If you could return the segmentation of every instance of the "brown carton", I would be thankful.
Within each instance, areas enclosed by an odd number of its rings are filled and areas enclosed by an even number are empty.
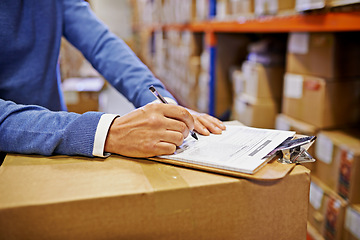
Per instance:
[[[345,223],[345,227],[344,240],[360,240],[360,227],[359,229],[360,223],[360,206],[359,204],[357,205],[349,205],[346,211]]]
[[[295,0],[254,0],[255,2],[255,14],[258,15],[273,15],[286,13],[294,11],[295,7]]]
[[[64,80],[62,84],[62,89],[64,94],[64,98],[69,112],[83,113],[89,111],[99,111],[99,96],[104,86],[104,80],[101,78],[97,78],[69,78]]]
[[[255,98],[267,98],[280,99],[282,95],[283,90],[283,86],[284,68],[276,66],[265,66],[259,63],[249,61],[245,61],[242,66],[242,70],[243,76],[245,80],[245,93]]]
[[[347,202],[338,195],[319,180],[312,176],[311,179],[310,196],[309,213],[308,220],[311,226],[312,226],[326,239],[342,240],[344,219]]]
[[[360,33],[351,33],[293,33],[289,34],[287,60],[287,67],[286,71],[290,73],[309,75],[331,79],[336,78],[343,78],[360,77],[360,58],[357,56],[360,56]]]
[[[349,124],[357,124],[360,120],[360,80],[354,81],[327,81],[327,79],[320,78],[309,76],[288,73],[285,75],[284,90],[284,95],[283,99],[282,112],[287,115],[294,118],[305,122],[319,128],[330,128],[343,126]]]
[[[143,159],[132,159],[114,155],[104,160],[75,157],[56,156],[52,157],[8,155],[0,169],[0,239],[7,239],[170,239],[296,239],[303,240],[306,236],[307,211],[308,207],[309,172],[306,168],[296,165],[291,172],[281,179],[264,181],[236,178],[163,164]]]
[[[316,163],[316,171],[312,173],[329,187],[351,203],[360,203],[360,138],[344,131],[321,131],[318,135],[315,145],[315,156],[318,161]]]
[[[275,120],[276,116],[279,112],[280,105],[279,101],[275,101],[274,99],[268,98],[258,99],[245,94],[243,94],[234,99],[233,118],[239,121],[247,126],[263,128],[275,128]]]

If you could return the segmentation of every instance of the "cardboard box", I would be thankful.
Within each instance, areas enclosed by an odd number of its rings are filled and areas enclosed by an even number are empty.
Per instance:
[[[230,0],[230,13],[232,16],[245,17],[250,17],[254,15],[254,0]]]
[[[315,156],[318,161],[316,163],[316,171],[312,173],[329,187],[351,203],[355,204],[360,202],[360,138],[352,133],[341,131],[321,131],[318,135],[315,144]]]
[[[326,79],[309,76],[285,73],[284,94],[282,105],[282,112],[287,115],[294,118],[305,122],[319,128],[330,128],[359,123],[360,119],[360,81],[329,81]]]
[[[336,7],[345,6],[349,5],[356,4],[360,3],[360,0],[327,0],[329,1],[329,5],[332,7]]]
[[[286,71],[290,73],[309,75],[331,79],[336,78],[345,78],[360,77],[360,58],[358,57],[360,54],[360,33],[356,32],[352,32],[350,33],[290,33],[288,41],[287,66]]]
[[[311,179],[309,207],[309,213],[308,220],[311,225],[326,239],[342,240],[344,219],[347,202],[338,195],[319,180],[312,176]]]
[[[326,7],[329,0],[305,0],[307,1],[301,0],[296,0],[296,11],[301,12],[311,10],[322,9]]]
[[[83,113],[89,111],[99,111],[99,95],[104,86],[105,82],[102,78],[70,78],[64,80],[61,87],[63,92],[65,101],[69,112]]]
[[[235,178],[163,164],[143,159],[132,159],[113,155],[103,160],[80,157],[55,156],[51,157],[8,155],[0,169],[0,239],[7,239],[139,239],[295,239],[303,240],[306,235],[306,222],[310,179],[308,170],[301,166],[294,166],[293,170],[282,179],[265,181]]]
[[[307,227],[307,235],[306,240],[325,240],[323,236],[308,222]]]
[[[360,205],[358,204],[359,205],[354,205],[348,206],[347,211],[346,209],[345,225],[345,229],[344,240],[360,240],[360,227],[359,229],[360,223]]]
[[[245,85],[245,94],[249,95],[255,98],[269,98],[278,99],[282,98],[283,88],[284,67],[279,67],[265,66],[261,64],[249,61],[245,61],[242,66],[242,70],[243,76],[246,82]]]
[[[233,114],[233,118],[239,121],[247,126],[262,128],[275,128],[275,119],[280,110],[279,103],[271,99],[257,99],[252,97],[245,94],[241,94],[236,98],[234,100]]]
[[[295,10],[295,0],[254,0],[255,2],[255,14],[258,15],[274,15],[285,12],[291,12]]]

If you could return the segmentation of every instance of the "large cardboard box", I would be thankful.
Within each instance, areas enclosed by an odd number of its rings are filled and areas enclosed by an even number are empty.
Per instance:
[[[360,206],[359,204],[357,205],[349,205],[346,211],[345,224],[345,229],[344,240],[360,240],[360,227],[359,229],[360,223]]]
[[[309,213],[308,220],[311,226],[312,226],[326,239],[342,240],[345,213],[347,202],[338,195],[324,184],[316,178],[312,176],[311,179],[309,207]]]
[[[262,128],[275,128],[275,119],[280,110],[279,103],[281,101],[276,101],[270,98],[262,98],[264,99],[255,98],[245,94],[237,96],[234,100],[233,112],[232,117],[239,121],[247,126]]]
[[[295,9],[295,0],[254,0],[255,2],[255,14],[258,15],[273,15],[285,13],[294,11]]]
[[[309,75],[331,79],[336,78],[343,78],[360,77],[360,58],[357,56],[360,56],[360,32],[352,32],[350,33],[293,33],[289,34],[287,60],[287,67],[286,71],[290,73]]]
[[[360,138],[352,133],[341,131],[321,131],[318,135],[315,144],[315,155],[317,160],[316,165],[316,170],[312,174],[316,176],[330,188],[338,193],[338,194],[351,203],[360,203]]]
[[[163,164],[143,159],[132,159],[114,155],[104,160],[75,157],[55,156],[51,157],[12,155],[8,155],[0,169],[0,239],[7,239],[282,239],[303,240],[306,236],[306,230],[310,177],[307,169],[299,165],[293,165],[292,171],[281,179],[264,181],[230,177]]]
[[[302,75],[286,73],[285,77],[284,88],[284,93],[282,105],[282,112],[289,116],[313,125],[318,128],[331,128],[343,126],[350,124],[355,124],[360,122],[360,80],[350,81],[328,81],[328,79]]]
[[[262,64],[250,61],[245,61],[242,66],[242,70],[243,76],[245,80],[245,93],[255,98],[267,98],[280,99],[282,96],[283,88],[284,68],[277,66],[266,66]]]
[[[325,240],[323,236],[308,222],[307,227],[307,235],[306,240]]]
[[[69,78],[64,80],[62,84],[62,89],[64,96],[65,101],[69,112],[83,113],[89,111],[99,111],[99,97],[100,93],[103,88],[105,83],[104,79],[96,77],[91,78]]]

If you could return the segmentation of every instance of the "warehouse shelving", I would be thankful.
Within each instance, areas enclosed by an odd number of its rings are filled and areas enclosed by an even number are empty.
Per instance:
[[[315,12],[305,13],[297,13],[292,15],[282,16],[264,16],[253,18],[228,21],[219,21],[215,19],[206,21],[178,24],[157,24],[145,25],[141,27],[136,27],[136,30],[146,29],[152,31],[167,31],[171,30],[199,32],[205,34],[205,43],[210,53],[210,58],[209,109],[209,114],[215,115],[215,102],[216,76],[215,68],[216,58],[216,47],[217,43],[216,34],[219,33],[277,33],[300,32],[343,32],[360,31],[360,11],[353,11],[351,12],[333,12],[319,13]]]

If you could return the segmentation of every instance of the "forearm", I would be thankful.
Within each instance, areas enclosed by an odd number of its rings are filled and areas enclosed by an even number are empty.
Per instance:
[[[94,138],[98,122],[103,113],[91,112],[80,114],[65,112],[53,112],[39,106],[27,105],[18,105],[9,101],[0,100],[0,151],[7,152],[11,152],[27,154],[33,154],[50,155],[57,154],[93,156]]]

